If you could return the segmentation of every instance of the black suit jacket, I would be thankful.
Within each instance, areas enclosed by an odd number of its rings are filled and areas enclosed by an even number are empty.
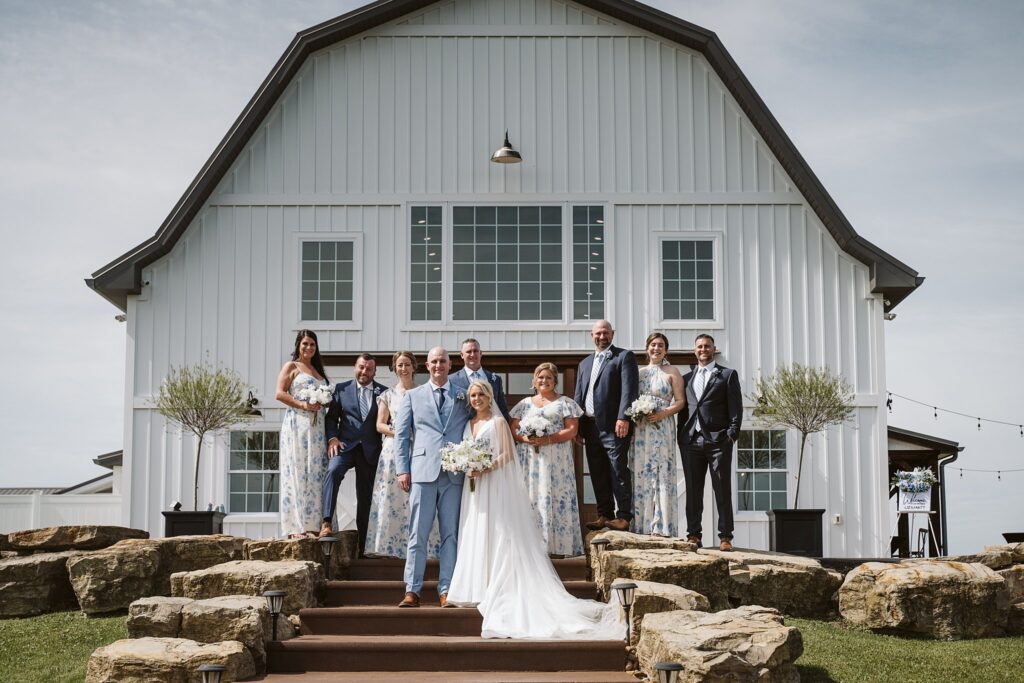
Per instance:
[[[594,387],[595,422],[600,432],[614,434],[616,420],[630,420],[625,411],[639,395],[639,375],[638,366],[634,355],[631,351],[610,345],[611,356],[604,362]],[[585,409],[585,401],[589,386],[595,356],[592,352],[579,363],[575,391],[575,401],[580,407]]]
[[[328,441],[332,438],[338,438],[344,445],[343,453],[352,450],[357,446],[362,445],[362,456],[367,463],[375,466],[378,461],[382,443],[382,435],[375,429],[378,411],[378,397],[386,390],[385,386],[374,381],[370,386],[373,393],[369,410],[365,420],[361,418],[358,400],[357,383],[354,379],[338,384],[333,391],[332,400],[328,407],[325,425],[326,437]]]
[[[735,442],[738,438],[743,416],[742,392],[736,371],[717,364],[707,382],[702,397],[695,396],[692,382],[697,374],[693,370],[684,376],[686,400],[688,414],[687,419],[679,421],[679,443],[686,444],[698,423],[706,440],[722,445],[725,438]]]
[[[501,376],[482,367],[480,369],[491,386],[494,397],[494,402],[500,412],[505,418],[507,422],[511,423],[511,418],[503,389],[503,384]],[[463,367],[449,375],[449,380],[453,386],[457,386],[468,391],[469,380]]]

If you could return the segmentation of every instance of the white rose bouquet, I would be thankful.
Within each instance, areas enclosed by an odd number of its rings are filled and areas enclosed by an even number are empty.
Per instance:
[[[550,435],[556,433],[558,430],[554,422],[539,412],[532,412],[523,417],[519,423],[517,431],[520,435],[532,438],[537,438]],[[532,446],[535,453],[539,453],[539,446]]]
[[[332,392],[329,385],[325,385],[308,386],[303,388],[298,392],[297,397],[301,400],[323,406],[330,404],[332,397]],[[319,412],[314,412],[312,418],[312,424],[316,425]]]
[[[665,407],[666,404],[664,400],[649,394],[641,394],[637,399],[632,402],[629,408],[625,411],[628,416],[632,418],[633,422],[638,424],[659,410]]]
[[[447,472],[460,473],[468,473],[481,472],[491,468],[493,461],[493,455],[490,450],[490,444],[486,441],[468,438],[457,444],[450,443],[443,447],[440,452],[442,469]],[[470,478],[470,492],[475,491],[475,480]]]
[[[897,471],[891,482],[892,485],[897,487],[901,491],[905,491],[915,493],[920,493],[930,489],[937,481],[931,469],[927,468],[918,467],[910,471]]]

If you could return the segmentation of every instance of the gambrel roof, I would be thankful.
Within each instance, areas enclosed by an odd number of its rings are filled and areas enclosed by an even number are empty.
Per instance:
[[[127,295],[140,293],[142,268],[170,252],[281,95],[311,53],[437,2],[437,0],[380,0],[298,33],[153,237],[94,272],[86,284],[123,311],[127,308]],[[575,3],[637,27],[701,53],[720,78],[776,158],[843,251],[870,267],[874,293],[883,294],[888,312],[924,281],[916,271],[858,235],[714,33],[634,0],[572,0]]]

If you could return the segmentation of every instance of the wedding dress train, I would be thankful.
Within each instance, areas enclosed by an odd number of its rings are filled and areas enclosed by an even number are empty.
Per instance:
[[[504,417],[496,416],[481,425],[475,438],[489,440],[494,456],[494,466],[476,480],[474,492],[467,481],[463,488],[457,560],[447,602],[463,607],[476,606],[483,617],[482,638],[585,639],[621,640],[624,626],[619,605],[575,598],[568,593],[550,561],[518,463],[510,431]],[[465,436],[471,437],[471,426],[467,424]]]

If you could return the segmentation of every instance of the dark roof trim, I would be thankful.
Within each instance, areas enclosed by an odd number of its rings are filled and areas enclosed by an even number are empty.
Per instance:
[[[93,459],[94,464],[107,468],[112,470],[114,466],[121,466],[123,461],[123,449],[103,454]]]
[[[127,295],[140,293],[142,268],[167,254],[200,210],[289,83],[311,53],[436,2],[432,0],[380,0],[298,33],[153,237],[94,272],[85,284],[122,310],[127,310]],[[572,0],[574,2],[703,53],[782,166],[843,250],[870,268],[875,292],[885,295],[885,311],[891,310],[923,282],[916,271],[859,236],[825,189],[723,45],[713,32],[633,0]]]
[[[107,472],[89,480],[62,489],[55,492],[55,495],[61,495],[73,493],[76,490],[98,482],[105,479],[109,479],[112,480],[113,476],[113,472]]]
[[[954,454],[963,451],[964,447],[957,442],[896,427],[890,425],[888,428],[888,436],[894,438],[937,451],[944,454],[947,453]]]

